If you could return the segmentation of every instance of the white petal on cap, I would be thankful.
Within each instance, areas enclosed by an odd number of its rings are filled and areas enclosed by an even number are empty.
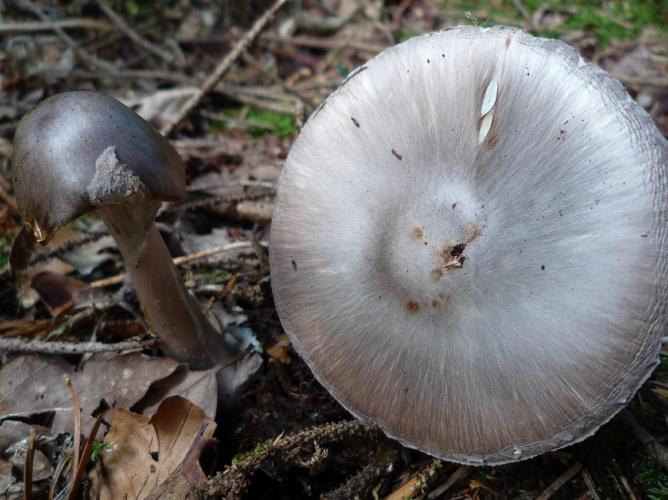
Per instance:
[[[341,87],[308,122],[290,152],[280,181],[279,198],[272,228],[271,265],[273,287],[282,324],[318,378],[351,413],[377,424],[402,443],[457,462],[497,464],[519,460],[581,440],[595,431],[626,404],[656,364],[666,321],[667,278],[666,239],[666,144],[645,112],[631,100],[619,83],[599,69],[583,62],[574,50],[560,42],[538,39],[513,29],[466,27],[419,37],[383,52]],[[481,110],[488,108],[491,78],[498,83],[491,124],[479,146]]]
[[[496,101],[498,86],[497,81],[494,77],[488,85],[486,89],[481,107],[480,116],[484,116],[491,111]]]

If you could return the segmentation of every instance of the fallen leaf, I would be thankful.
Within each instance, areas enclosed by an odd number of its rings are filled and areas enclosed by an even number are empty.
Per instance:
[[[178,368],[179,363],[169,357],[151,357],[138,353],[119,355],[96,354],[86,362],[82,370],[71,377],[80,399],[82,432],[87,435],[96,419],[91,415],[103,399],[113,408],[130,408],[145,395],[152,383],[169,376]],[[53,432],[73,432],[73,419],[70,399],[68,394],[67,405],[56,413],[52,426]]]
[[[12,473],[12,464],[1,459],[0,460],[0,498],[9,498],[9,491],[11,486],[16,483],[16,481]]]
[[[165,491],[163,485],[173,483],[175,477],[179,477],[191,483],[205,480],[205,476],[199,465],[199,453],[193,453],[202,449],[202,440],[210,439],[217,425],[207,418],[202,410],[179,395],[164,400],[151,418],[120,409],[115,414],[105,441],[115,451],[102,453],[100,457],[102,473],[100,477],[92,471],[91,480],[97,488],[102,500],[121,498],[138,500],[148,498],[156,488],[160,487],[160,494]]]
[[[23,477],[26,458],[30,438],[26,438],[11,446],[6,451],[5,456],[14,467],[21,477]],[[42,451],[35,448],[33,458],[33,466],[32,475],[33,481],[40,481],[52,477],[53,470],[50,461]]]
[[[57,274],[49,271],[44,271],[32,277],[31,286],[39,295],[45,306],[52,316],[58,316],[75,304],[74,298],[76,293],[86,288],[87,284],[81,281],[65,275]]]
[[[31,429],[35,429],[37,436],[48,435],[50,430],[45,427],[32,425],[16,420],[5,420],[0,425],[0,452],[3,452],[7,448],[16,442],[26,438],[30,436]]]
[[[215,419],[217,408],[218,391],[217,374],[221,367],[217,366],[207,370],[197,371],[190,371],[186,366],[182,365],[170,376],[153,384],[150,388],[147,395],[135,405],[135,409],[145,415],[155,413],[163,400],[172,396],[180,396],[190,401],[202,409],[208,418]]]
[[[3,389],[0,401],[0,420],[12,417],[25,416],[54,411],[61,411],[71,407],[70,397],[64,382],[64,378],[71,375],[73,367],[59,358],[34,355],[23,355],[15,358],[0,368],[0,385]]]

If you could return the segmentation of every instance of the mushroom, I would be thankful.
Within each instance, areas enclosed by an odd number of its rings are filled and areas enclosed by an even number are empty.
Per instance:
[[[135,113],[113,98],[96,92],[78,91],[56,95],[44,101],[22,118],[15,134],[13,160],[13,180],[17,204],[21,213],[31,226],[38,241],[45,242],[56,229],[86,212],[95,211],[103,220],[116,242],[133,282],[149,326],[157,334],[166,353],[196,369],[207,368],[232,357],[221,335],[206,319],[195,300],[184,287],[162,238],[152,222],[162,201],[177,201],[185,194],[185,169],[180,157],[167,140]]]
[[[271,282],[282,324],[319,381],[356,417],[376,424],[404,444],[448,460],[469,464],[501,464],[531,457],[585,439],[622,409],[656,366],[667,317],[668,260],[666,142],[648,116],[610,75],[583,60],[574,49],[559,41],[537,38],[512,28],[460,27],[415,38],[385,51],[352,73],[311,117],[293,145],[281,175],[270,246]]]

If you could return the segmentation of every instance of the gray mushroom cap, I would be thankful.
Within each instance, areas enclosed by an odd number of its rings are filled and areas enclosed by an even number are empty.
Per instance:
[[[624,407],[656,365],[666,321],[668,275],[666,142],[647,115],[609,74],[583,61],[574,49],[558,41],[539,39],[514,29],[463,27],[418,37],[387,50],[353,73],[309,120],[291,150],[281,176],[270,247],[272,285],[282,324],[318,379],[355,416],[378,424],[386,433],[405,444],[449,460],[471,464],[499,464],[525,459],[584,439]]]
[[[38,234],[47,234],[84,213],[106,205],[124,203],[145,199],[171,201],[181,198],[185,191],[185,174],[182,160],[167,140],[137,114],[113,98],[97,92],[76,91],[56,95],[44,101],[22,118],[15,134],[13,160],[13,180],[17,204],[22,214]]]

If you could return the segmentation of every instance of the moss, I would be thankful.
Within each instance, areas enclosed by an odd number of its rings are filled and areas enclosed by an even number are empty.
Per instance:
[[[247,107],[233,108],[224,110],[220,119],[209,120],[209,123],[212,127],[225,130],[229,127],[224,117],[229,117],[230,121],[236,121],[243,122],[244,126],[243,128],[248,130],[252,136],[257,137],[265,135],[275,135],[281,137],[292,136],[297,132],[295,116],[276,112]]]
[[[212,272],[207,276],[207,282],[212,283],[221,283],[225,282],[230,278],[231,274],[229,271],[223,270],[216,270]]]
[[[243,452],[238,454],[233,457],[232,462],[233,465],[239,464],[242,462],[246,461],[254,456],[265,452],[267,448],[265,443],[260,443],[252,450],[247,452]]]
[[[411,29],[405,27],[401,27],[393,31],[393,38],[397,43],[402,42],[416,35]]]
[[[604,47],[617,40],[628,40],[638,36],[644,28],[651,26],[663,33],[668,35],[668,4],[663,0],[643,0],[611,2],[603,0],[586,1],[582,0],[524,0],[524,6],[531,15],[540,8],[564,16],[563,22],[547,30],[533,30],[533,34],[549,38],[560,38],[571,31],[580,30],[592,34],[600,47]],[[499,3],[485,2],[474,2],[470,0],[459,0],[458,8],[467,14],[464,19],[456,20],[467,24],[475,24],[489,26],[501,23],[523,27],[527,22],[511,0],[505,0]]]
[[[346,78],[347,77],[349,73],[349,69],[343,64],[339,62],[336,62],[334,66],[339,74],[342,78]]]
[[[668,499],[668,476],[658,464],[651,457],[646,457],[645,462],[640,473],[636,475],[635,482],[647,492],[647,498],[651,500],[664,500]]]

